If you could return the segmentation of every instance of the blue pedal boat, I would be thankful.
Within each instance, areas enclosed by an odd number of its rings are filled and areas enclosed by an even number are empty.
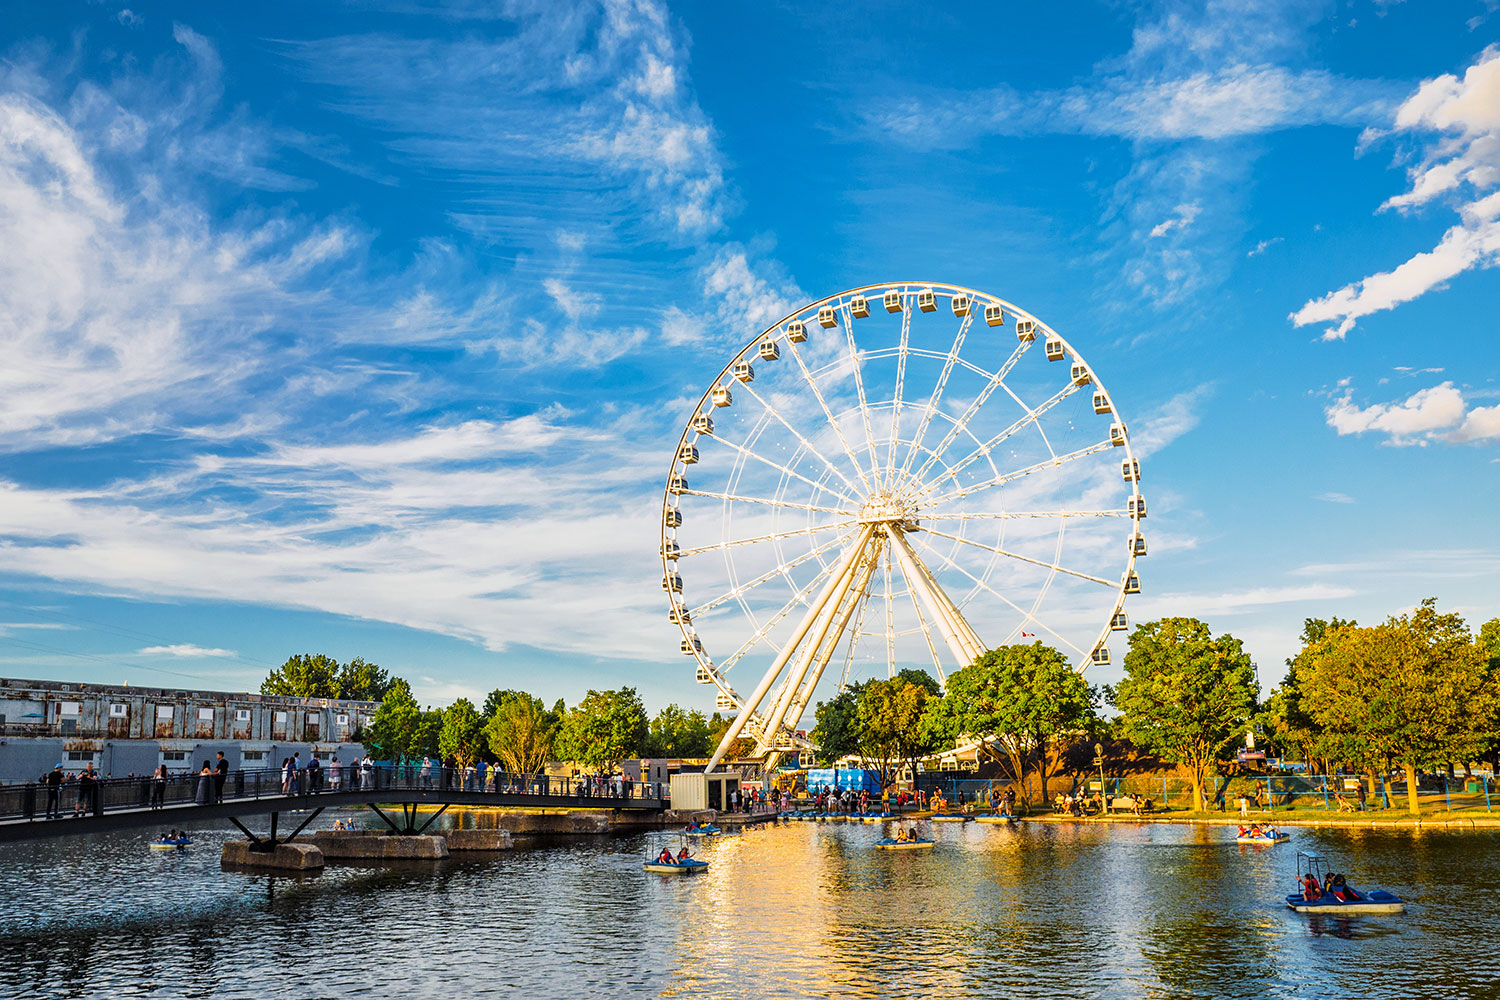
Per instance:
[[[1299,885],[1305,876],[1310,875],[1317,880],[1320,886],[1327,885],[1327,890],[1319,888],[1317,897],[1310,899],[1305,891],[1286,896],[1286,906],[1296,912],[1340,915],[1369,914],[1390,914],[1404,912],[1406,904],[1403,899],[1385,890],[1361,891],[1346,882],[1342,874],[1326,872],[1326,859],[1318,853],[1299,851],[1297,857]]]

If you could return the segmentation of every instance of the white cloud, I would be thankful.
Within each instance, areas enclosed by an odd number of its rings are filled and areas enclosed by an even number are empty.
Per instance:
[[[1156,225],[1150,232],[1150,238],[1161,238],[1175,229],[1188,229],[1197,217],[1200,210],[1198,204],[1184,204],[1177,206],[1176,215]]]
[[[1259,587],[1241,591],[1201,593],[1171,593],[1142,598],[1132,609],[1134,617],[1141,620],[1170,615],[1188,615],[1201,618],[1253,613],[1266,606],[1343,599],[1357,594],[1353,588],[1343,585],[1314,583],[1275,587]]]
[[[1254,248],[1247,252],[1246,257],[1254,257],[1263,254],[1271,247],[1284,241],[1283,237],[1276,237],[1259,241]]]
[[[191,658],[195,659],[212,658],[235,658],[239,655],[235,651],[219,648],[207,648],[188,643],[182,643],[147,647],[138,650],[135,655],[146,656],[169,656],[177,658]]]
[[[1321,501],[1342,504],[1352,504],[1356,502],[1355,498],[1345,493],[1334,491],[1329,491],[1317,494],[1313,498]]]
[[[1353,391],[1349,389],[1324,411],[1328,423],[1341,436],[1375,431],[1388,435],[1387,443],[1394,445],[1424,445],[1431,441],[1446,441],[1454,443],[1477,442],[1500,437],[1500,405],[1469,409],[1461,391],[1449,380],[1438,385],[1419,390],[1404,400],[1392,403],[1378,403],[1360,407],[1353,402]]]
[[[1380,208],[1408,210],[1428,203],[1442,195],[1457,195],[1467,187],[1469,193],[1458,206],[1462,221],[1448,229],[1434,249],[1417,253],[1391,270],[1366,277],[1309,302],[1290,315],[1295,326],[1332,322],[1323,339],[1341,339],[1365,316],[1392,309],[1440,287],[1460,273],[1500,264],[1500,192],[1480,194],[1500,186],[1500,47],[1492,46],[1482,53],[1461,79],[1450,73],[1424,83],[1396,110],[1393,133],[1422,135],[1429,146],[1418,165],[1411,170],[1409,191],[1389,198]]]

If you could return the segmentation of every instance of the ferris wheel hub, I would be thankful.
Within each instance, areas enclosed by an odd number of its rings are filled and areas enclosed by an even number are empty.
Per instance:
[[[909,523],[915,525],[914,509],[903,498],[887,493],[877,493],[865,499],[855,520],[858,524],[896,524],[904,527]]]

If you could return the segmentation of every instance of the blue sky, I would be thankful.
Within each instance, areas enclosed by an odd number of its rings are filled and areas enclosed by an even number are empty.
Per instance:
[[[1003,10],[997,5],[447,4],[391,1],[320,5],[16,4],[7,9],[0,72],[0,671],[13,676],[245,688],[294,651],[366,656],[407,677],[434,704],[504,685],[575,700],[586,687],[638,686],[649,704],[712,705],[679,654],[659,587],[657,506],[679,430],[727,358],[791,308],[857,284],[932,279],[979,288],[1021,304],[1067,337],[1107,382],[1142,459],[1152,547],[1131,618],[1192,614],[1241,637],[1273,683],[1307,615],[1378,619],[1433,595],[1476,622],[1500,614],[1500,533],[1494,513],[1500,458],[1500,8],[1491,2],[1206,2]]]

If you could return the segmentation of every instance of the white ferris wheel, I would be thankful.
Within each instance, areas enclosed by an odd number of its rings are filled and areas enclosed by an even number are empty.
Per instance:
[[[940,682],[992,646],[1036,639],[1073,656],[1078,668],[1110,663],[1109,634],[1129,628],[1123,600],[1140,589],[1135,562],[1146,553],[1139,465],[1109,392],[1075,348],[1035,316],[996,296],[948,284],[904,282],[861,287],[810,303],[759,334],[731,359],[700,400],[681,435],[667,481],[662,512],[663,588],[699,682],[717,687],[717,708],[737,714],[708,768],[712,770],[741,735],[755,739],[758,756],[809,746],[798,730],[816,692],[914,667],[929,669]]]

